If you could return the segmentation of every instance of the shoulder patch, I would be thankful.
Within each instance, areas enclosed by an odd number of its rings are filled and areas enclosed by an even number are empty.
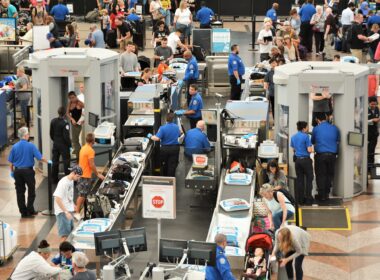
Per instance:
[[[235,60],[234,59],[233,64],[237,64],[237,61]]]
[[[69,125],[68,124],[65,126],[67,131],[68,129],[69,131]]]
[[[198,101],[197,103],[197,100],[194,100],[193,103],[193,105],[197,105]]]
[[[219,259],[220,264],[222,265],[226,264],[226,259],[223,257]]]

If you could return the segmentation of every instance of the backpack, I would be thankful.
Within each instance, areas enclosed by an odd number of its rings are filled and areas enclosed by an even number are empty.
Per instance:
[[[296,202],[293,196],[285,189],[281,189],[277,191],[274,191],[274,197],[277,202],[279,202],[278,198],[277,197],[277,193],[280,192],[289,200],[289,204],[293,205],[294,207],[296,203]]]
[[[137,26],[136,22],[127,20],[125,20],[126,23],[132,35],[136,35],[138,33],[137,30]]]
[[[92,194],[87,196],[86,201],[87,206],[85,215],[86,219],[99,218],[103,218],[108,217],[111,211],[111,206],[110,201],[108,197],[104,195],[98,195]]]

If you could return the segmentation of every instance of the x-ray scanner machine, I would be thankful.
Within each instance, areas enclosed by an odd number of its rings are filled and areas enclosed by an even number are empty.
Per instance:
[[[57,116],[57,109],[61,106],[67,106],[68,101],[68,91],[74,89],[74,78],[83,78],[85,87],[85,131],[86,133],[94,130],[98,123],[105,121],[111,122],[115,124],[119,124],[119,109],[118,100],[119,84],[118,61],[118,53],[107,49],[87,48],[60,48],[49,50],[36,52],[30,55],[29,59],[22,62],[25,66],[32,69],[33,79],[33,106],[36,113],[34,120],[34,126],[36,129],[35,142],[40,150],[46,158],[51,159],[52,144],[49,135],[50,121]]]
[[[307,121],[311,125],[312,103],[310,99],[311,87],[317,88],[317,92],[324,88],[328,88],[332,96],[333,122],[339,129],[341,137],[338,158],[336,162],[335,177],[333,187],[334,194],[345,199],[349,199],[365,190],[367,185],[367,130],[368,86],[367,77],[370,69],[364,65],[348,63],[324,62],[298,62],[280,66],[275,69],[274,81],[275,85],[275,129],[276,141],[284,157],[284,161],[289,164],[289,175],[295,177],[295,168],[292,158],[293,152],[290,146],[290,137],[297,132],[296,122],[301,121]],[[359,136],[352,141],[352,135]]]

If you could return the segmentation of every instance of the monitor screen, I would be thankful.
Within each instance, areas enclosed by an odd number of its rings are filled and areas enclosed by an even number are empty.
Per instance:
[[[260,146],[261,152],[263,154],[267,154],[271,155],[275,153],[276,151],[276,146],[268,145],[262,145],[264,146]]]
[[[17,41],[16,40],[16,19],[14,18],[0,18],[0,41],[5,42]]]
[[[202,120],[208,125],[212,124],[216,125],[217,123],[217,111],[215,110],[203,110],[203,109],[201,110],[202,116]]]
[[[178,240],[160,239],[160,243],[159,260],[161,262],[175,263],[179,263],[184,253],[184,251],[188,246],[188,242],[185,240]]]
[[[188,262],[189,264],[200,265],[215,266],[216,260],[216,243],[203,242],[193,241],[189,241],[188,246]]]
[[[91,112],[89,112],[89,117],[88,121],[89,125],[93,127],[97,127],[98,125],[99,117],[98,115]]]
[[[363,147],[364,141],[364,134],[355,132],[349,132],[348,135],[348,145],[360,147]]]
[[[106,255],[104,254],[110,255],[120,249],[120,233],[117,231],[111,231],[107,232],[102,232],[94,233],[95,245],[95,251],[97,256]]]
[[[120,237],[126,239],[127,245],[130,252],[130,253],[143,251],[147,251],[147,246],[146,233],[145,228],[136,228],[134,229],[124,230],[120,230]]]

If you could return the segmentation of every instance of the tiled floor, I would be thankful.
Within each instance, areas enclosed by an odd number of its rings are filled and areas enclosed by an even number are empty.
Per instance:
[[[305,259],[304,266],[305,280],[348,279],[355,280],[380,279],[380,210],[378,206],[380,202],[380,182],[370,182],[368,190],[369,194],[364,194],[344,204],[350,209],[352,221],[352,231],[310,231],[312,239],[310,256]],[[7,263],[0,267],[0,280],[7,279],[15,266],[29,248],[34,246],[42,239],[46,238],[53,248],[57,249],[59,242],[56,225],[51,226],[52,222],[51,218],[39,214],[35,219],[20,219],[13,182],[9,174],[9,168],[6,160],[9,149],[0,153],[0,219],[10,224],[18,233],[18,239],[19,249]],[[245,31],[245,24],[235,23],[226,25],[238,31]],[[89,27],[85,24],[80,24],[81,38],[86,37]],[[148,48],[142,55],[151,56],[152,50],[148,42]],[[43,177],[37,172],[37,186]]]

